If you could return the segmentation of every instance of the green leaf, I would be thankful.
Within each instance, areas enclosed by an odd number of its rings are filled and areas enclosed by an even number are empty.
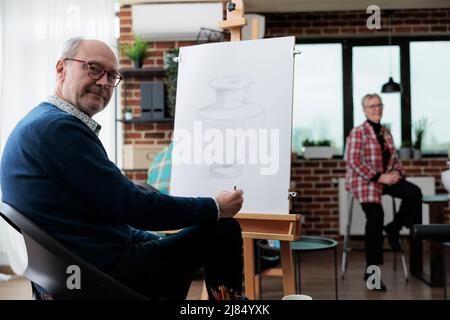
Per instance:
[[[131,60],[136,61],[145,59],[148,55],[147,49],[150,43],[142,41],[141,37],[139,35],[135,34],[133,43],[129,45],[123,45],[123,49],[126,56],[130,58]]]

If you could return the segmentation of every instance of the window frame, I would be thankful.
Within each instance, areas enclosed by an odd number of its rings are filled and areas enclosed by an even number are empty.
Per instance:
[[[328,44],[338,43],[342,44],[342,64],[343,86],[343,138],[343,144],[345,147],[345,139],[354,126],[353,119],[353,65],[353,47],[358,46],[384,46],[389,45],[389,40],[387,36],[382,37],[356,38],[296,38],[296,44]],[[450,41],[450,36],[444,35],[427,35],[425,36],[395,36],[391,37],[391,45],[397,45],[400,49],[400,70],[401,76],[400,81],[402,86],[401,101],[400,105],[401,109],[401,137],[402,141],[411,141],[411,92],[410,77],[411,73],[410,60],[410,42],[421,41]],[[432,158],[447,157],[446,153],[440,154],[424,154],[424,157]],[[333,157],[339,159],[344,157],[340,155]]]

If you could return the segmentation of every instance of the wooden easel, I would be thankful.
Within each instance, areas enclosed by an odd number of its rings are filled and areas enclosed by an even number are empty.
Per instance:
[[[301,234],[300,225],[300,214],[250,214],[240,213],[234,217],[239,221],[242,229],[243,242],[245,289],[245,295],[252,300],[257,298],[255,282],[254,239],[280,240],[280,247],[281,263],[283,275],[283,283],[284,295],[295,294],[295,281],[292,254],[290,247],[290,242],[299,239]],[[227,15],[226,20],[219,22],[219,27],[225,29],[229,29],[231,34],[231,41],[240,41],[242,28],[246,23],[244,16],[244,4],[242,0],[233,0],[227,3]],[[252,34],[252,38],[256,39],[256,30]],[[258,26],[253,23],[253,27]]]

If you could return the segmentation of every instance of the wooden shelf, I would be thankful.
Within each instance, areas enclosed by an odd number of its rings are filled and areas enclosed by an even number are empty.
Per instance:
[[[133,68],[125,68],[119,69],[120,74],[121,74],[126,78],[134,77],[138,78],[153,77],[164,77],[165,75],[165,71],[163,67],[153,67],[149,68],[143,68],[139,69]]]
[[[147,119],[136,118],[129,120],[121,119],[117,119],[117,121],[122,122],[126,124],[133,124],[152,123],[172,123],[174,122],[174,118],[155,119]]]

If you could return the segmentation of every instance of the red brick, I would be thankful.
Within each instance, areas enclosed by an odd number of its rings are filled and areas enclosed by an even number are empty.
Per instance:
[[[154,130],[154,124],[134,124],[134,129],[137,130]]]
[[[413,32],[429,32],[429,27],[427,26],[414,26],[413,28]]]
[[[310,169],[297,169],[295,170],[296,174],[305,174],[309,175],[312,174],[312,170]]]
[[[314,174],[322,175],[323,174],[330,174],[331,171],[328,169],[314,169]]]
[[[320,181],[320,177],[318,176],[307,176],[303,177],[304,181]]]
[[[321,29],[319,28],[306,28],[305,30],[305,34],[321,34]]]
[[[349,33],[356,34],[357,32],[357,28],[353,27],[349,27],[345,28],[341,28],[341,33]]]
[[[145,133],[144,138],[150,138],[161,139],[165,138],[165,136],[164,132],[153,132],[149,133]]]
[[[119,12],[119,16],[120,18],[124,17],[128,17],[131,18],[131,10],[127,9],[121,8]]]
[[[173,130],[174,128],[174,124],[172,123],[156,123],[156,129],[159,130]]]
[[[156,141],[156,144],[161,145],[168,145],[172,142],[171,140],[163,139],[164,140],[160,140]]]
[[[322,167],[325,168],[336,168],[338,166],[338,162],[334,161],[323,161],[322,163]]]
[[[303,22],[297,22],[293,23],[293,27],[295,28],[298,27],[302,28],[306,28],[311,26],[311,22],[301,21]]]
[[[399,33],[409,33],[413,30],[412,29],[411,27],[401,26],[403,27],[395,27],[395,28],[394,32]]]
[[[447,167],[447,161],[449,160],[445,159],[446,160],[442,159],[444,160],[430,160],[429,162],[430,166]]]
[[[318,168],[320,166],[320,162],[318,161],[305,161],[303,162],[305,167],[311,167]]]
[[[434,32],[443,32],[447,31],[447,27],[445,26],[431,26],[431,31]]]
[[[130,132],[127,132],[126,134],[126,138],[129,139],[138,139],[142,138],[142,134],[140,133],[132,132],[134,133]]]

